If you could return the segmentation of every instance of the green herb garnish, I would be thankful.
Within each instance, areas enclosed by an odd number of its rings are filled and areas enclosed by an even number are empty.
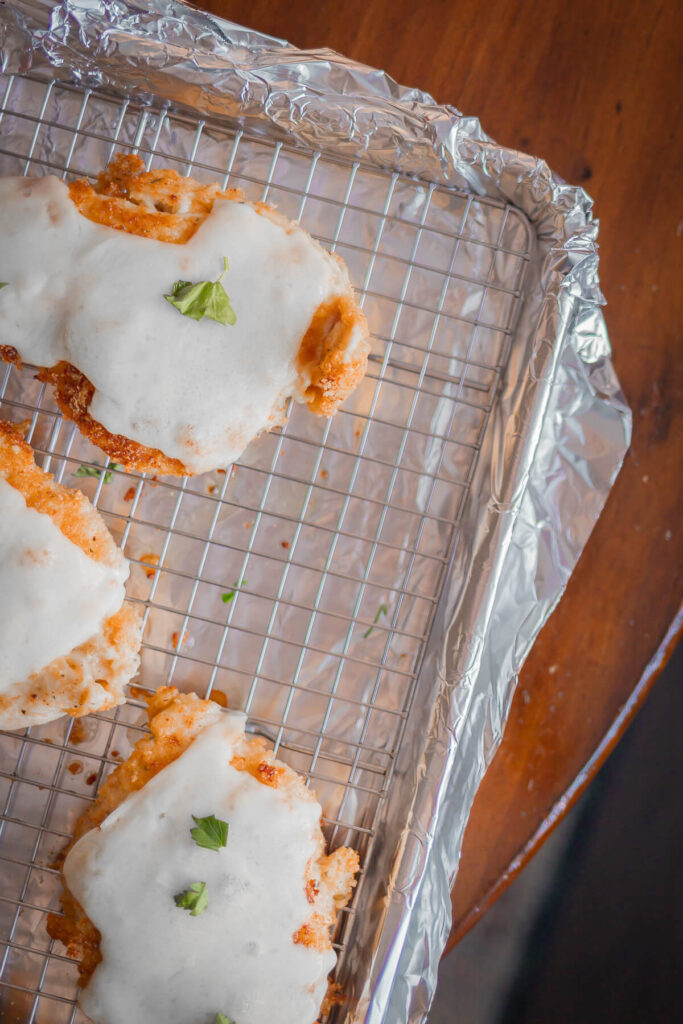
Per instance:
[[[234,325],[236,321],[236,316],[226,292],[221,282],[222,277],[228,270],[228,259],[224,256],[224,272],[214,281],[203,281],[195,284],[191,282],[178,280],[174,283],[171,294],[165,294],[164,298],[176,308],[183,315],[198,321],[205,317],[225,325]]]
[[[192,916],[198,916],[204,912],[208,904],[208,890],[205,882],[201,881],[199,882],[194,882],[184,891],[174,896],[174,900],[177,907],[189,910]]]
[[[235,593],[235,589],[226,592],[221,594],[221,599],[223,603],[228,603],[233,600]],[[234,589],[235,588],[246,585],[248,580],[244,579],[238,582],[236,581],[233,585]]]
[[[4,288],[4,287],[8,286],[9,282],[0,282],[0,289]]]
[[[387,614],[387,608],[383,603],[379,609],[373,621],[373,625],[370,626],[363,635],[363,638],[368,638],[373,631],[374,627],[378,622],[380,617]]]
[[[216,1016],[214,1024],[237,1024],[232,1019],[223,1014],[219,1012]]]
[[[109,469],[97,468],[97,464],[93,466],[80,465],[75,474],[76,477],[94,477],[98,478],[103,474],[104,484],[110,484],[113,479],[113,473],[109,470],[115,470],[123,468],[118,464],[112,462]]]
[[[227,846],[228,823],[212,815],[202,818],[198,818],[192,815],[195,826],[189,830],[193,840],[198,846],[218,852],[219,848]]]

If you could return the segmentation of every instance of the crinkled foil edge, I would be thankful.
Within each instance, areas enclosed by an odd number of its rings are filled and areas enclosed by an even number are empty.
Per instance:
[[[597,231],[588,194],[559,180],[541,160],[502,148],[486,136],[476,119],[435,103],[428,94],[399,86],[381,71],[356,63],[328,50],[306,51],[168,0],[66,0],[54,6],[37,0],[0,0],[0,68],[9,72],[47,71],[78,84],[163,100],[276,138],[511,202],[526,214],[535,232],[533,270],[505,381],[481,452],[470,499],[418,685],[419,697],[401,748],[384,820],[406,822],[396,840],[378,847],[374,890],[366,888],[364,899],[374,912],[358,915],[349,939],[349,1020],[371,1024],[424,1021],[435,988],[438,964],[451,924],[450,890],[457,868],[462,838],[476,789],[500,741],[519,670],[538,633],[559,598],[606,499],[630,441],[631,419],[611,362],[598,279]]]

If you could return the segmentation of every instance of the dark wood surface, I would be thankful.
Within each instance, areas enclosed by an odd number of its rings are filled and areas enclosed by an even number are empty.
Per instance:
[[[501,143],[544,157],[559,175],[591,192],[601,224],[601,274],[616,368],[634,415],[634,442],[609,500],[559,606],[539,638],[523,670],[503,743],[478,793],[465,838],[461,866],[453,894],[454,922],[450,945],[457,941],[524,864],[597,770],[645,696],[680,629],[681,573],[681,249],[683,242],[680,55],[682,6],[676,2],[613,0],[488,0],[347,0],[343,3],[275,0],[204,0],[202,7],[305,48],[327,46],[386,71],[403,84],[420,87],[482,121],[484,128]]]

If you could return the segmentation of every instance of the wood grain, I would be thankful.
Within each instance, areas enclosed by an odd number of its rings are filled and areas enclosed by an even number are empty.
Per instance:
[[[418,86],[481,120],[485,129],[501,143],[542,156],[564,179],[584,185],[594,198],[601,223],[601,274],[616,368],[634,415],[634,442],[604,512],[558,608],[541,635],[522,672],[503,743],[479,791],[466,834],[460,870],[453,893],[454,923],[451,944],[467,929],[528,858],[594,772],[645,695],[672,640],[681,597],[681,247],[683,241],[680,50],[683,6],[675,2],[597,0],[530,0],[523,2],[464,0],[348,0],[344,3],[293,3],[289,0],[205,0],[202,7],[310,49],[325,46],[387,71],[402,84]]]

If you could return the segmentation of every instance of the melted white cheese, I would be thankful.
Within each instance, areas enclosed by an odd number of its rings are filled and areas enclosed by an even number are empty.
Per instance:
[[[101,933],[102,960],[80,998],[81,1009],[98,1024],[212,1024],[219,1011],[238,1024],[311,1024],[316,1018],[336,955],[293,943],[293,935],[311,916],[311,907],[304,893],[306,862],[316,855],[320,805],[267,786],[229,764],[235,744],[244,732],[244,715],[224,713],[220,721],[204,729],[183,755],[128,798],[96,829],[82,837],[67,856],[64,871],[67,884]],[[198,847],[191,838],[192,818],[213,815],[229,823],[227,846],[216,852]],[[208,886],[208,908],[196,918],[174,904],[174,896],[198,880]]]
[[[319,304],[351,287],[345,270],[298,226],[287,230],[243,203],[221,199],[187,244],[165,243],[95,224],[77,212],[63,181],[51,175],[40,179],[0,178],[0,281],[9,282],[0,292],[0,344],[15,346],[23,361],[49,367],[64,359],[79,369],[96,388],[89,414],[108,429],[181,460],[193,472],[204,472],[233,462],[257,434],[281,421],[284,400],[303,386],[295,362],[300,343]],[[217,279],[226,255],[230,268],[222,281],[237,317],[234,327],[183,316],[163,298],[177,280],[196,282]]]
[[[116,568],[101,564],[88,556],[62,533],[48,515],[28,507],[21,493],[0,476],[0,692],[25,679],[94,636],[107,618],[120,608],[124,599],[124,584],[128,574],[128,562],[121,556]]]

